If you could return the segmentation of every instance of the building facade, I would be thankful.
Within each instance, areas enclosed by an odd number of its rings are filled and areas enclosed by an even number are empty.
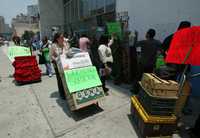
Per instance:
[[[64,11],[63,0],[38,0],[39,7],[40,21],[40,27],[41,37],[47,36],[51,38],[52,38],[52,29],[54,28],[58,28],[58,30],[63,31],[64,31]]]
[[[96,30],[104,30],[107,22],[118,21],[122,23],[122,29],[132,31],[132,32],[137,31],[139,35],[139,39],[145,39],[145,35],[146,31],[150,28],[154,28],[157,32],[156,38],[162,40],[167,36],[177,30],[176,29],[181,21],[186,20],[191,21],[193,25],[200,25],[200,11],[199,9],[200,1],[196,0],[178,0],[170,1],[148,0],[57,0],[56,2],[53,0],[39,0],[41,20],[41,31],[45,34],[51,33],[51,27],[56,26],[60,27],[62,31],[65,31],[70,33],[74,32],[83,33],[95,33]]]
[[[174,1],[166,0],[164,1],[162,0],[118,0],[116,2],[116,12],[119,14],[124,12],[128,12],[127,13],[129,17],[128,23],[129,21],[129,29],[132,31],[137,30],[139,33],[139,39],[145,39],[145,35],[146,31],[150,28],[154,28],[155,29],[157,33],[156,37],[158,38],[156,39],[162,40],[167,36],[172,33],[176,31],[178,26],[180,22],[185,20],[189,21],[194,25],[200,25],[200,8],[199,10],[200,1],[196,0],[172,0]]]
[[[14,18],[12,20],[12,29],[16,31],[17,35],[21,37],[25,30],[26,31],[31,31],[35,32],[35,33],[39,31],[39,23],[38,19],[36,19],[32,17],[22,14],[21,14],[19,15],[18,15]]]
[[[110,22],[115,21],[115,14],[116,0],[63,0],[64,6],[64,23],[65,27],[64,27],[66,31],[72,33],[72,32],[83,33],[87,34],[90,33],[95,33],[96,30],[98,30],[98,27],[104,27],[106,23],[106,22]]]
[[[4,33],[5,25],[5,21],[3,16],[0,16],[0,33]]]
[[[27,7],[27,15],[31,17],[38,17],[39,13],[38,5],[30,5],[28,6]]]

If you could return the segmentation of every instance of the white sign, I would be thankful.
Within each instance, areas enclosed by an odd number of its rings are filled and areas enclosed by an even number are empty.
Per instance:
[[[86,52],[82,52],[80,53],[74,54],[72,58],[66,58],[66,56],[65,55],[61,55],[60,58],[60,64],[62,69],[65,70],[79,68],[83,67],[92,66],[92,64],[89,54]]]
[[[118,12],[116,16],[117,20],[120,21],[128,21],[129,19],[128,11],[124,11],[122,12]]]

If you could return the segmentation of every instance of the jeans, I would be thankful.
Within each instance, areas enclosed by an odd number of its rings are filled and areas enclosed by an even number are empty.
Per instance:
[[[52,70],[51,63],[45,63],[46,68],[46,72],[48,75],[52,74]]]

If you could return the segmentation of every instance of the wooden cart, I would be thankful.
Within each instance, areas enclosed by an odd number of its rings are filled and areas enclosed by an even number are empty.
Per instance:
[[[79,52],[74,54],[72,58],[68,58],[64,55],[61,55],[57,62],[57,64],[64,88],[67,102],[71,111],[75,111],[93,104],[99,104],[97,103],[105,97],[103,89],[101,85],[102,85],[95,67],[92,64],[88,53],[84,52],[84,53]],[[84,80],[86,81],[90,81],[91,86],[78,89],[78,88],[82,83],[86,83],[82,79],[74,85],[78,86],[76,87],[71,85],[73,85],[74,84],[70,84],[72,80],[70,80],[70,76],[66,76],[68,75],[67,73],[73,72],[77,73],[78,72],[80,73],[81,71],[85,71],[84,78],[88,78]],[[87,77],[87,72],[86,72],[89,68],[93,73],[89,72],[90,76]],[[99,83],[91,82],[94,77]],[[73,87],[73,92],[72,90],[71,86],[72,87]],[[93,76],[90,75],[95,75]]]

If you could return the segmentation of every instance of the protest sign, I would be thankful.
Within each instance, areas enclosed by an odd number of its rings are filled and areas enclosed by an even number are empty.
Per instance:
[[[74,54],[72,58],[66,58],[66,55],[62,55],[59,57],[59,61],[58,62],[60,67],[64,70],[66,70],[71,69],[84,67],[91,66],[92,64],[89,54],[86,52],[82,52],[80,53]]]
[[[107,27],[109,35],[113,35],[111,34],[116,33],[121,40],[122,36],[122,33],[121,24],[118,22],[110,22],[112,23],[107,23]]]
[[[102,85],[96,69],[94,66],[89,66],[91,67],[77,68],[79,69],[66,70],[64,71],[64,75],[69,92],[70,93],[72,93],[77,92],[82,90],[87,89],[98,86],[100,86]]]
[[[102,87],[96,87],[92,88],[80,91],[76,93],[75,92],[75,97],[77,105],[78,105],[88,102],[92,100],[98,99],[104,97],[104,93]]]
[[[13,62],[15,57],[22,56],[31,56],[31,53],[30,48],[18,46],[11,46],[13,47],[9,47],[8,50],[8,58]]]

